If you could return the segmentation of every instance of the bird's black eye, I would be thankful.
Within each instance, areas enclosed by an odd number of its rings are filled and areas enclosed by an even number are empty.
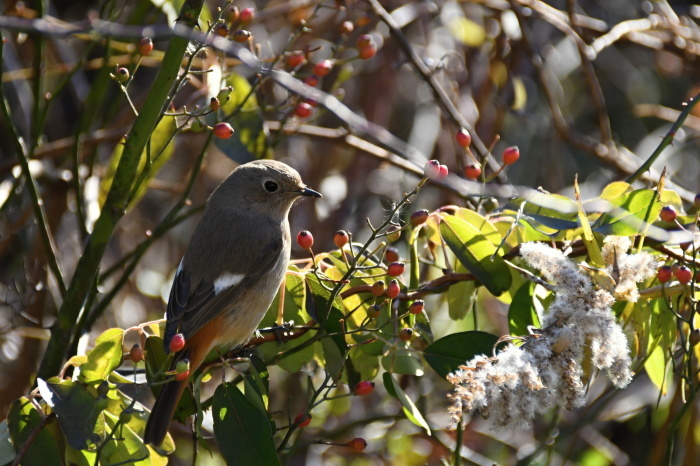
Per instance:
[[[273,181],[265,181],[263,186],[265,190],[272,193],[278,190],[278,184]]]

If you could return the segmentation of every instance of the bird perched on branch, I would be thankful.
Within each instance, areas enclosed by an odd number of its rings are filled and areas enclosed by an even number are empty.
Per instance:
[[[293,204],[302,197],[323,197],[319,193],[306,187],[297,172],[286,164],[271,160],[259,160],[239,166],[221,183],[208,199],[204,214],[191,239],[186,252],[176,272],[167,307],[164,343],[166,353],[170,351],[171,340],[184,338],[184,347],[175,354],[171,368],[175,368],[178,362],[189,360],[190,375],[200,366],[209,352],[217,348],[223,351],[242,345],[250,338],[264,316],[283,280],[289,261],[291,244],[288,215]],[[179,401],[188,383],[188,375],[182,380],[173,380],[164,385],[149,416],[143,442],[158,445],[163,442]]]

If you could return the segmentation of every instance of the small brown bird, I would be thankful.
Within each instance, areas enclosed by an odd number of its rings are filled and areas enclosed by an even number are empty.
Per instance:
[[[223,351],[240,346],[248,340],[264,316],[283,280],[289,261],[291,244],[288,215],[295,201],[305,196],[322,197],[319,193],[306,187],[297,172],[286,164],[270,160],[260,160],[241,165],[233,171],[209,197],[204,214],[191,239],[187,250],[176,272],[167,307],[164,341],[165,351],[169,352],[169,342],[180,332],[185,338],[185,347],[176,354],[171,368],[184,359],[189,359],[191,374],[199,367],[209,352],[216,348]],[[178,403],[188,383],[184,380],[168,382],[164,385],[149,416],[143,442],[160,446],[164,439]]]

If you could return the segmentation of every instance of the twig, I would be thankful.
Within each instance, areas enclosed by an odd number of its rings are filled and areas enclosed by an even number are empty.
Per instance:
[[[61,296],[65,296],[66,292],[66,287],[56,254],[56,247],[48,223],[44,207],[44,203],[38,190],[35,179],[31,173],[25,147],[22,143],[22,139],[15,125],[10,112],[9,105],[4,94],[3,87],[0,85],[0,110],[6,123],[6,126],[11,135],[11,143],[14,149],[22,170],[22,174],[26,180],[29,193],[32,200],[32,207],[38,226],[39,235],[47,257],[49,267],[58,285]],[[0,44],[0,60],[1,62],[4,48],[4,44]],[[41,99],[40,95],[35,97],[37,100]]]
[[[672,144],[674,138],[677,132],[682,126],[686,118],[692,110],[700,97],[700,92],[686,102],[683,103],[684,108],[679,115],[677,119],[650,157],[626,180],[631,183],[638,179],[642,173],[646,172],[666,147]]]
[[[489,165],[494,171],[498,169],[499,165],[486,146],[478,136],[472,125],[464,118],[440,84],[434,74],[421,58],[417,54],[393,17],[384,8],[377,0],[366,0],[372,8],[375,14],[386,24],[413,66],[427,84],[431,89],[437,101],[447,116],[457,125],[468,130],[472,137],[472,143],[475,150],[481,158],[487,160]],[[506,182],[505,176],[502,176],[498,179],[502,182]]]

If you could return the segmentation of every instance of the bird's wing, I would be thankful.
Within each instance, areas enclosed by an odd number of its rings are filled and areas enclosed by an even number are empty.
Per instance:
[[[258,250],[256,260],[249,261],[243,270],[238,270],[234,273],[228,273],[229,280],[214,281],[200,280],[197,284],[184,264],[177,271],[171,290],[166,315],[167,320],[164,341],[167,353],[170,339],[177,333],[183,333],[186,339],[194,334],[220,313],[225,310],[236,312],[236,302],[246,290],[252,287],[269,272],[273,269],[282,252],[282,245],[280,241],[272,241]]]

